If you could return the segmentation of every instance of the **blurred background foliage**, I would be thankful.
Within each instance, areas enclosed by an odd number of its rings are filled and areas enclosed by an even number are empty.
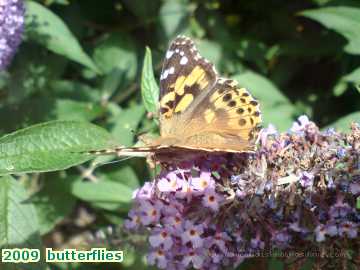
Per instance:
[[[4,134],[33,124],[55,119],[91,121],[109,130],[120,144],[129,145],[136,143],[137,134],[156,130],[156,123],[147,117],[141,94],[141,74],[146,45],[151,49],[155,77],[159,78],[162,60],[170,40],[180,33],[193,38],[203,56],[212,61],[222,76],[234,78],[249,89],[261,102],[265,126],[271,122],[282,131],[287,130],[298,115],[306,114],[321,127],[335,126],[346,131],[351,121],[360,121],[360,2],[347,0],[295,0],[291,1],[273,0],[263,1],[197,0],[104,0],[43,0],[39,1],[27,1],[27,10],[25,39],[8,71],[0,73],[0,133]],[[143,159],[133,159],[97,168],[97,164],[107,162],[112,158],[98,158],[93,162],[61,172],[23,175],[19,178],[31,195],[30,205],[37,214],[35,226],[28,234],[37,230],[45,245],[58,247],[81,246],[86,233],[96,234],[109,245],[103,231],[111,224],[117,226],[121,225],[131,205],[131,192],[152,177],[153,170],[148,170]],[[117,245],[126,250],[125,263],[118,265],[107,265],[107,269],[146,268],[143,262],[144,239],[126,236],[121,232],[116,232],[120,237]],[[82,265],[73,264],[71,269],[98,269],[99,265]],[[54,269],[69,269],[67,264],[50,266]],[[20,200],[11,202],[15,207],[21,207]],[[282,265],[272,261],[271,265],[281,269]],[[92,181],[97,183],[95,190]]]

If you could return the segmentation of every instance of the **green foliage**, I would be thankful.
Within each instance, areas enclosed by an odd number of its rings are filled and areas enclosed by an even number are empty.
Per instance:
[[[170,40],[179,34],[185,34],[193,38],[201,54],[212,62],[221,76],[235,79],[259,99],[265,126],[272,123],[281,131],[287,130],[298,116],[306,114],[322,128],[333,127],[346,131],[352,121],[360,122],[360,6],[357,1],[301,0],[294,5],[293,1],[192,1],[188,0],[150,1],[129,0],[87,1],[53,0],[35,1],[28,0],[24,40],[8,70],[0,73],[0,153],[0,175],[7,175],[0,179],[0,245],[20,245],[20,247],[41,246],[41,241],[59,233],[66,240],[68,235],[82,238],[82,232],[94,231],[109,224],[121,225],[131,204],[132,192],[150,178],[154,171],[148,168],[143,159],[124,160],[120,163],[113,163],[114,156],[99,157],[94,160],[86,151],[122,145],[131,146],[138,143],[138,135],[145,133],[158,134],[158,123],[147,117],[158,113],[159,80],[163,58]],[[129,253],[129,258],[121,267],[128,269],[146,268],[141,260],[146,242],[137,241],[136,248],[123,246]],[[89,269],[84,264],[60,265],[55,269]],[[271,269],[282,269],[282,263],[277,260],[270,260]],[[83,212],[90,221],[81,227],[78,221]],[[41,265],[28,265],[29,269],[43,269]],[[63,228],[76,228],[75,233]],[[243,264],[241,269],[246,269],[248,264]],[[66,243],[50,243],[59,246]]]
[[[20,183],[10,176],[0,177],[0,248],[22,248],[24,247],[41,249],[42,247],[39,231],[39,227],[38,218],[37,219],[35,208],[32,204],[24,202],[27,198],[26,191],[21,185]],[[46,269],[42,262],[38,263],[35,263],[25,269],[32,269],[30,270],[41,269]],[[5,265],[5,269],[14,269],[11,264]]]
[[[142,72],[141,85],[141,91],[144,104],[144,105],[148,112],[157,113],[158,108],[159,92],[159,88],[154,77],[153,69],[152,64],[152,59],[151,52],[150,48],[146,47],[146,49],[143,66]]]
[[[346,52],[353,54],[360,54],[360,8],[347,7],[343,6],[338,6],[336,7],[328,7],[312,10],[307,10],[300,13],[302,15],[315,20],[321,23],[327,27],[337,32],[345,37],[348,41],[348,43],[345,48],[344,48]]]
[[[84,65],[97,72],[100,72],[93,62],[83,50],[77,40],[70,31],[64,22],[55,14],[41,5],[33,1],[27,1],[26,26],[27,34],[29,38],[44,45],[48,49],[54,52]]]
[[[40,172],[56,170],[61,170],[84,162],[90,159],[91,155],[86,154],[86,151],[94,150],[111,146],[109,143],[111,139],[110,135],[103,129],[87,122],[65,121],[53,121],[29,127],[4,136],[0,140],[0,174],[14,174],[28,172]]]

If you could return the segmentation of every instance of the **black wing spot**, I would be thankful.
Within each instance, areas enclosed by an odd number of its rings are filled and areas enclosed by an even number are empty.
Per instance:
[[[236,112],[239,114],[243,114],[244,113],[244,109],[242,108],[238,108]]]
[[[229,101],[232,97],[233,96],[229,93],[227,94],[223,97],[223,101],[225,102]]]
[[[236,106],[236,101],[233,100],[229,102],[228,105],[228,106],[232,107]]]
[[[246,120],[244,119],[240,119],[239,121],[239,125],[242,126],[244,126],[246,124]]]

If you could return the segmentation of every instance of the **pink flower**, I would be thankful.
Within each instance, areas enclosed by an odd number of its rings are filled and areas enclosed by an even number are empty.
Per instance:
[[[185,230],[181,237],[183,245],[184,244],[191,242],[193,247],[196,248],[198,248],[202,246],[203,244],[203,240],[201,237],[201,236],[203,233],[203,225],[195,225],[191,222],[190,221],[186,221],[185,226]]]
[[[158,248],[149,253],[147,257],[147,260],[150,265],[157,265],[160,269],[164,269],[167,267],[168,261],[165,255],[165,251],[160,248]]]
[[[325,240],[326,228],[323,224],[319,224],[315,229],[315,237],[317,242],[321,242]]]
[[[226,243],[228,242],[230,243],[232,239],[229,236],[226,232],[218,232],[216,233],[210,237],[208,237],[209,244],[209,247],[215,246],[219,248],[222,252],[226,254],[228,252],[228,248],[226,247]]]
[[[306,128],[306,127],[310,122],[307,116],[305,115],[301,115],[296,122],[294,122],[290,130],[295,133],[303,132]]]
[[[145,182],[143,186],[141,188],[137,189],[133,192],[132,198],[135,199],[150,199],[152,194],[153,188],[154,187],[153,182]]]
[[[259,138],[260,138],[260,142],[262,146],[265,146],[267,141],[267,137],[270,135],[278,134],[277,133],[277,131],[274,125],[270,124],[269,123],[268,127],[261,130]]]
[[[219,204],[222,200],[222,197],[216,193],[213,189],[206,189],[205,192],[202,202],[204,206],[209,208],[216,212],[219,208]]]
[[[179,179],[176,173],[172,172],[168,174],[166,178],[165,177],[160,179],[157,185],[158,188],[160,192],[174,192],[178,190],[181,186],[183,180]]]
[[[353,222],[348,221],[344,221],[346,222],[341,223],[339,227],[339,235],[344,236],[346,235],[347,237],[352,238],[356,238],[357,236],[357,227],[358,225]]]
[[[140,203],[141,205],[141,222],[143,225],[147,225],[152,224],[158,222],[158,221],[160,217],[161,209],[163,206],[163,204],[159,201],[155,201],[157,202],[153,205],[151,202],[147,201],[144,201]]]
[[[164,250],[168,250],[172,247],[173,243],[173,241],[169,229],[161,228],[163,229],[158,229],[152,232],[154,233],[149,237],[149,241],[152,247],[160,247],[160,245],[163,249]]]
[[[128,229],[136,229],[140,226],[141,222],[141,220],[140,216],[137,211],[131,209],[128,215],[129,219],[126,219],[124,223],[125,228]]]
[[[215,182],[211,177],[211,172],[201,172],[199,177],[196,177],[192,178],[191,185],[192,185],[194,189],[202,191],[208,188],[209,187],[213,187],[215,186]]]
[[[203,253],[204,250],[197,249],[193,250],[194,249],[189,249],[189,250],[184,257],[182,261],[182,263],[186,266],[190,266],[191,263],[195,269],[199,269],[202,268],[204,261],[204,257],[205,257]]]

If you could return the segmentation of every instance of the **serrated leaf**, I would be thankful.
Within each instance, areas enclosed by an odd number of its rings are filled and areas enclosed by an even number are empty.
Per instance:
[[[300,15],[310,18],[319,22],[328,28],[333,30],[345,37],[349,43],[344,48],[346,52],[353,54],[360,54],[360,8],[341,6],[336,7],[328,7],[311,10],[306,10],[300,13]]]
[[[27,197],[26,192],[19,182],[10,176],[0,177],[0,249],[5,248],[32,248],[41,249],[42,247],[39,232],[39,226],[34,206],[26,201]],[[33,263],[26,265],[21,265],[21,269],[28,269],[32,270],[41,269],[45,269],[45,265],[40,261],[40,263]],[[15,269],[13,264],[5,264],[1,263],[1,269]]]
[[[246,87],[255,98],[259,100],[263,118],[263,125],[266,126],[270,123],[274,124],[277,128],[281,131],[287,130],[291,125],[293,121],[294,108],[292,104],[270,80],[266,78],[261,75],[251,71],[248,71],[244,73],[233,77],[236,81],[237,80],[242,87]]]
[[[351,123],[354,122],[360,123],[360,110],[359,112],[355,112],[342,117],[333,123],[324,128],[328,128],[332,127],[338,129],[336,130],[344,131],[348,131],[350,128]]]
[[[159,87],[156,82],[153,71],[151,51],[149,47],[146,47],[145,55],[144,60],[142,72],[141,85],[141,90],[143,102],[145,107],[147,111],[156,114],[158,110],[159,94]]]
[[[113,147],[115,144],[110,134],[102,128],[87,122],[73,121],[53,121],[32,126],[4,136],[0,140],[0,175],[30,172],[39,172],[59,170],[65,169],[89,160],[91,156],[82,152],[102,148]]]
[[[100,72],[90,57],[84,52],[76,38],[71,32],[61,18],[47,8],[36,2],[32,1],[26,1],[26,18],[25,23],[27,36],[32,40],[41,44],[51,51],[64,56],[85,66],[98,73]]]

